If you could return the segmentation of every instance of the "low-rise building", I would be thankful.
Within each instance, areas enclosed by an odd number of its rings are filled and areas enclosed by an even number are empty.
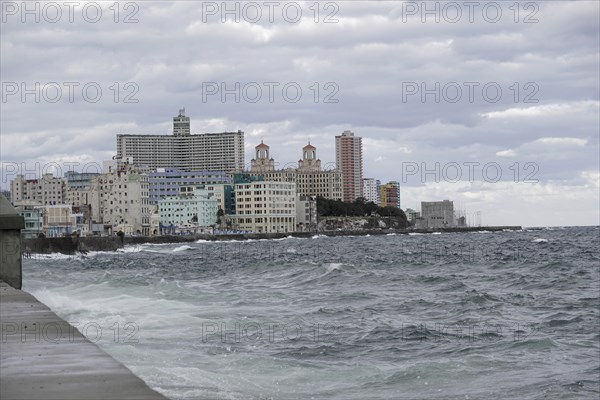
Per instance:
[[[22,231],[22,238],[33,238],[37,237],[44,232],[43,227],[44,218],[43,217],[43,206],[35,202],[20,202],[15,208],[20,215],[24,217],[24,225],[25,227]]]
[[[82,230],[87,230],[84,223],[83,213],[74,213],[70,205],[60,204],[62,205],[52,205],[44,206],[43,211],[43,224],[44,234],[48,237],[61,237],[66,235],[70,235],[77,231],[81,234]]]
[[[405,211],[405,214],[407,218],[407,221],[412,225],[414,225],[416,222],[417,218],[421,217],[420,216],[420,213],[415,210],[411,208],[407,208]]]
[[[159,200],[158,204],[161,230],[176,233],[177,230],[187,230],[193,233],[201,233],[203,228],[214,226],[217,222],[218,200],[211,198],[208,190],[191,187],[181,187],[180,192],[178,196],[169,196]]]
[[[315,231],[317,226],[317,202],[315,196],[297,196],[296,203],[296,219],[297,231],[304,232],[308,232]]]
[[[444,201],[421,202],[421,217],[417,219],[417,228],[437,228],[454,227],[456,226],[456,222],[453,202],[449,200],[442,200]]]
[[[157,168],[156,170],[149,173],[149,190],[150,204],[158,204],[159,200],[168,196],[177,196],[180,192],[179,188],[193,186],[198,187],[207,185],[232,184],[232,179],[223,171],[210,171],[206,170],[186,171],[173,168]]]
[[[208,190],[210,196],[216,200],[217,200],[219,209],[223,210],[224,215],[229,215],[227,216],[235,215],[235,193],[233,184],[208,184],[203,186],[204,189]]]

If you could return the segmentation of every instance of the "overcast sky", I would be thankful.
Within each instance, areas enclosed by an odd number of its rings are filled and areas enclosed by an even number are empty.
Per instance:
[[[419,208],[420,201],[450,199],[470,217],[479,210],[483,224],[539,226],[599,225],[599,68],[599,1],[507,2],[427,2],[284,2],[228,3],[229,15],[221,2],[88,2],[78,1],[76,6],[59,2],[29,2],[27,11],[20,2],[2,1],[1,48],[1,136],[2,188],[6,188],[16,173],[40,171],[51,162],[67,168],[70,162],[99,163],[116,153],[116,133],[171,134],[173,117],[183,106],[192,120],[192,133],[244,130],[247,164],[253,156],[253,147],[263,139],[279,166],[297,162],[309,138],[324,166],[335,162],[334,136],[350,129],[363,138],[364,176],[401,183],[401,207]]]

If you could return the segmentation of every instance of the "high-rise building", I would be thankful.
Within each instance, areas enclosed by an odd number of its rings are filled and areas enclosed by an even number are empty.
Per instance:
[[[343,201],[353,201],[362,196],[363,180],[362,138],[354,135],[354,133],[347,130],[340,135],[335,137],[336,149],[336,157],[337,169],[343,173]]]
[[[330,199],[342,199],[342,173],[338,170],[321,170],[321,160],[317,158],[316,147],[310,144],[310,143],[302,148],[302,159],[298,161],[298,168],[275,169],[275,160],[269,156],[269,146],[262,142],[254,148],[256,152],[255,158],[251,160],[251,166],[250,175],[269,181],[282,182],[292,182],[296,183],[296,190],[298,195],[305,196],[318,196]]]
[[[381,203],[381,207],[391,206],[393,207],[400,208],[400,187],[398,182],[393,181],[385,184],[381,186],[380,195]]]
[[[179,115],[173,118],[173,134],[176,136],[189,136],[191,133],[190,124],[190,120],[189,116],[185,116],[185,108],[179,110]]]
[[[117,135],[117,159],[126,159],[131,158],[134,165],[153,169],[170,167],[188,171],[195,170],[216,170],[228,172],[241,171],[244,166],[244,131],[198,134],[190,134],[190,126],[189,117],[184,116],[184,110],[180,110],[179,115],[173,118],[173,135],[145,135],[123,134]]]
[[[363,196],[367,202],[372,202],[378,205],[382,204],[381,203],[380,192],[381,188],[381,184],[380,180],[377,180],[373,178],[363,178]]]

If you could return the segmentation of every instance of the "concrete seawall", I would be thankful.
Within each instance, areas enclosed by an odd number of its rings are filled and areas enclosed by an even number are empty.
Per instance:
[[[0,317],[2,329],[0,342],[0,400],[23,399],[32,400],[36,399],[85,400],[110,399],[121,400],[132,399],[165,400],[165,397],[149,388],[144,382],[125,367],[88,340],[72,326],[58,316],[28,293],[15,289],[0,280]]]
[[[323,235],[335,237],[340,236],[347,236],[386,235],[392,233],[399,234],[445,232],[466,232],[487,231],[494,232],[506,230],[520,230],[521,226],[495,226],[492,227],[450,228],[428,229],[396,230],[389,229],[383,230],[379,229],[354,231],[332,231],[310,232],[276,233],[235,234],[219,235],[204,235],[182,236],[171,235],[153,236],[126,236],[122,243],[119,237],[84,237],[74,238],[70,237],[52,238],[43,238],[23,239],[22,249],[23,253],[54,253],[73,254],[77,252],[96,251],[115,251],[125,245],[131,245],[149,243],[180,243],[193,242],[198,240],[217,241],[261,239],[278,239],[288,237],[309,238],[315,235]]]

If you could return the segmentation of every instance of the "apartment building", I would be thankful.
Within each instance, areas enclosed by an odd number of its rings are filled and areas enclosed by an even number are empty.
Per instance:
[[[259,233],[266,232],[294,232],[296,228],[296,184],[292,182],[260,181],[248,181],[235,184],[236,212],[235,225],[237,229]]]
[[[382,204],[381,203],[381,198],[380,194],[381,188],[381,184],[380,180],[377,180],[373,178],[363,178],[363,196],[367,202],[372,202],[378,205]]]
[[[233,184],[207,184],[202,187],[209,192],[209,196],[217,201],[219,209],[222,209],[224,214],[230,216],[235,214],[235,193]]]
[[[336,159],[337,169],[341,171],[343,175],[343,201],[351,202],[358,198],[363,196],[362,192],[363,184],[363,169],[362,146],[362,138],[355,135],[353,132],[346,130],[340,135],[335,137],[336,149]]]
[[[76,231],[85,231],[87,227],[84,223],[83,213],[74,213],[71,206],[63,204],[58,205],[51,205],[45,206],[42,210],[44,234],[48,237],[60,237],[65,235],[69,235]]]
[[[189,117],[184,116],[184,111],[180,110],[179,115],[173,120],[173,135],[145,135],[123,134],[117,135],[117,158],[123,159],[131,157],[135,165],[148,167],[153,170],[157,168],[175,168],[187,171],[210,170],[231,172],[244,170],[244,133],[240,130],[233,132],[194,134],[190,133]]]
[[[96,180],[91,192],[96,192],[97,196],[92,195],[97,202],[91,202],[92,208],[92,216],[100,216],[103,224],[112,226],[112,232],[122,231],[126,234],[137,234],[148,235],[150,231],[150,222],[151,206],[149,200],[148,175],[140,172],[132,166],[128,166],[118,171],[100,175]]]
[[[169,196],[178,196],[180,193],[180,188],[193,186],[197,187],[209,185],[232,184],[232,178],[223,171],[209,171],[205,170],[195,171],[186,171],[174,168],[157,168],[155,171],[148,173],[149,179],[149,188],[150,204],[157,205],[159,200]]]
[[[393,181],[385,184],[381,186],[380,192],[381,206],[383,207],[390,206],[400,208],[400,187],[399,182]]]
[[[40,205],[55,205],[65,203],[66,188],[67,184],[65,178],[55,177],[50,172],[37,179],[27,179],[22,175],[17,175],[15,179],[11,181],[11,201],[13,205],[17,205],[22,202],[34,202]]]
[[[162,227],[188,228],[195,227],[208,227],[216,224],[217,220],[218,202],[216,199],[210,197],[208,190],[191,187],[181,187],[180,192],[178,196],[169,196],[159,200],[158,205],[160,217],[160,223]]]

